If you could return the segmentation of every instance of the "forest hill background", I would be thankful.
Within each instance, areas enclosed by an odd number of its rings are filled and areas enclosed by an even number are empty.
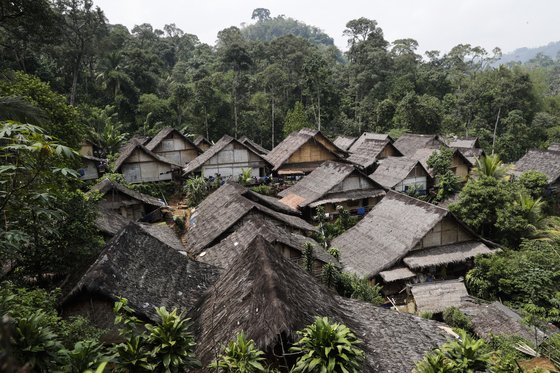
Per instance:
[[[348,38],[348,51],[343,53],[334,46],[333,39],[316,28],[283,16],[272,17],[268,9],[257,9],[252,13],[253,24],[241,28],[229,27],[219,32],[214,46],[201,43],[195,35],[187,34],[172,24],[156,30],[149,24],[138,25],[130,30],[123,26],[109,24],[102,11],[89,0],[17,0],[2,8],[0,15],[0,66],[5,84],[0,84],[0,94],[6,96],[30,96],[29,85],[40,83],[13,70],[36,76],[53,90],[66,96],[72,108],[60,122],[70,122],[49,132],[71,146],[76,146],[78,139],[69,127],[98,141],[107,154],[117,151],[116,142],[137,133],[152,135],[165,126],[172,126],[191,134],[202,134],[215,141],[226,133],[235,136],[246,135],[270,149],[287,133],[302,126],[318,127],[327,134],[358,134],[364,131],[399,133],[409,132],[477,136],[488,151],[492,146],[494,129],[496,133],[495,149],[506,162],[517,159],[529,148],[546,146],[549,142],[560,141],[560,62],[540,54],[529,62],[495,66],[501,54],[497,48],[491,52],[468,44],[458,45],[447,53],[428,51],[421,57],[415,39],[385,40],[381,27],[373,20],[362,18],[349,21],[343,31]]]

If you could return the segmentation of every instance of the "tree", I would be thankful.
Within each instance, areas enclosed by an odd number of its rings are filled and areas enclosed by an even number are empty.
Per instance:
[[[430,156],[427,161],[428,166],[430,167],[436,180],[437,193],[434,199],[435,202],[441,202],[456,192],[458,188],[458,180],[457,178],[451,169],[452,165],[453,152],[450,148],[442,147],[438,151],[434,151]]]
[[[288,111],[283,128],[284,136],[288,136],[290,133],[299,131],[303,128],[309,127],[308,118],[303,105],[299,100],[294,106],[292,110]]]
[[[473,170],[473,174],[479,177],[489,177],[497,179],[505,179],[507,176],[508,167],[505,166],[497,154],[494,154],[486,156],[480,157],[477,161],[476,167]]]
[[[215,362],[211,363],[209,367],[225,373],[249,373],[266,372],[264,365],[263,367],[264,357],[263,358],[264,353],[256,347],[254,342],[252,339],[248,340],[244,333],[242,332],[237,335],[235,340],[229,342],[224,351],[217,359]]]
[[[363,370],[364,353],[359,347],[361,342],[349,328],[342,324],[331,322],[327,317],[317,317],[315,322],[297,333],[302,337],[289,349],[294,352],[298,352],[302,354],[298,359],[292,371],[293,373],[304,372],[350,372],[357,373]]]
[[[253,10],[252,14],[251,19],[256,19],[261,22],[264,21],[269,20],[271,19],[270,14],[270,10],[263,8],[257,8]]]

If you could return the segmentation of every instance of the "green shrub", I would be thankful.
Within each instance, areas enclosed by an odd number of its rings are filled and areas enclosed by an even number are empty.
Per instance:
[[[210,193],[211,189],[208,184],[204,177],[200,176],[201,177],[194,177],[187,179],[183,187],[183,190],[186,196],[185,197],[186,204],[190,207],[198,206],[206,197]]]
[[[462,312],[456,307],[449,307],[443,311],[443,321],[448,325],[454,328],[462,329],[468,332],[472,332],[472,323],[471,319]]]
[[[130,189],[135,190],[141,193],[149,195],[156,198],[163,199],[163,198],[167,201],[175,195],[180,191],[180,186],[177,182],[171,181],[163,181],[159,182],[130,184],[128,186]]]
[[[381,294],[381,287],[378,285],[372,285],[368,279],[358,277],[357,275],[345,272],[341,272],[338,277],[336,288],[337,292],[341,295],[347,297],[362,300],[377,305],[383,303],[384,299]]]
[[[264,353],[256,347],[253,340],[247,340],[246,336],[242,333],[239,333],[234,341],[230,341],[222,354],[218,356],[217,361],[211,363],[209,367],[225,373],[248,373],[267,372],[266,368],[263,366],[264,358]]]
[[[263,184],[259,185],[251,187],[251,190],[257,193],[268,196],[274,196],[277,194],[276,193],[273,187],[272,187],[268,185]]]

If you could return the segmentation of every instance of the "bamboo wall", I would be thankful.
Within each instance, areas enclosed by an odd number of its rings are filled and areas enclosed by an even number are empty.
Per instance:
[[[453,218],[445,217],[442,221],[435,226],[421,241],[415,248],[415,250],[419,249],[446,245],[473,240],[475,237],[456,222]]]
[[[139,149],[136,149],[123,164],[121,168],[124,177],[127,182],[132,183],[151,182],[155,181],[172,180],[171,165],[164,163],[158,161]]]
[[[296,164],[305,163],[322,162],[328,160],[335,160],[336,156],[319,143],[308,141],[291,155],[285,163],[286,164]]]
[[[251,175],[254,177],[264,176],[265,172],[266,162],[260,157],[243,146],[233,142],[225,147],[219,152],[209,159],[202,167],[202,175],[205,177],[212,177],[218,174],[225,178],[229,177],[236,178],[242,174],[244,169],[251,169]]]
[[[99,173],[98,171],[96,162],[92,160],[88,159],[82,159],[83,165],[83,167],[79,170],[84,173],[80,177],[81,180],[94,180],[98,178],[99,178]]]
[[[184,165],[191,161],[198,156],[198,152],[195,147],[178,134],[173,132],[158,144],[153,150],[154,153],[166,158],[175,163],[180,165]]]

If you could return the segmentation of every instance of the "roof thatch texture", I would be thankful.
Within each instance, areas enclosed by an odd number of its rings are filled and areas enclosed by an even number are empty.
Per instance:
[[[417,275],[409,269],[405,267],[393,268],[395,269],[380,272],[379,274],[385,283],[388,283],[412,278]]]
[[[209,146],[209,147],[213,145],[210,141],[203,136],[202,135],[198,135],[193,141],[194,144],[198,147],[200,147],[201,144]]]
[[[394,187],[405,179],[416,166],[420,165],[429,176],[428,172],[420,162],[406,157],[388,157],[388,158],[381,160],[379,165],[373,174],[369,175],[373,180],[385,188],[390,189]]]
[[[385,191],[379,186],[379,189],[375,189],[351,190],[341,192],[333,193],[329,193],[323,197],[309,204],[309,207],[314,208],[321,205],[326,204],[335,203],[339,203],[347,201],[352,201],[361,200],[367,198],[371,198],[382,197],[385,195]]]
[[[278,344],[281,334],[284,342],[291,342],[297,338],[296,332],[311,323],[318,316],[326,316],[333,320],[342,322],[352,329],[363,341],[363,347],[366,354],[366,362],[362,372],[402,372],[411,370],[415,362],[421,359],[424,353],[445,342],[445,336],[435,322],[378,308],[370,304],[354,300],[340,298],[317,282],[312,276],[284,257],[261,237],[256,237],[208,291],[200,305],[195,311],[193,320],[197,334],[197,355],[205,367],[222,351],[224,346],[238,333],[242,331],[250,338],[254,340],[257,347],[268,352]]]
[[[352,145],[357,139],[357,137],[344,136],[340,135],[341,136],[337,136],[333,142],[337,147],[343,150],[348,151],[349,149]]]
[[[419,269],[434,266],[438,266],[451,263],[463,262],[478,255],[492,254],[496,251],[491,249],[483,243],[478,241],[467,241],[453,244],[430,248],[411,253],[411,254],[402,260],[410,269]]]
[[[197,255],[196,259],[222,268],[227,268],[239,255],[243,253],[248,246],[257,236],[261,236],[272,245],[278,243],[289,247],[303,254],[306,243],[310,243],[314,247],[313,254],[316,259],[324,263],[330,263],[339,267],[340,265],[337,260],[333,257],[319,244],[311,238],[295,233],[290,232],[281,225],[271,220],[265,219],[259,214],[249,214],[238,223],[233,232],[217,244],[206,249]]]
[[[560,143],[551,143],[548,148],[549,151],[560,151]]]
[[[166,206],[165,202],[157,198],[133,190],[128,188],[121,184],[114,181],[107,179],[105,179],[90,188],[91,191],[96,191],[104,195],[108,194],[112,191],[117,191],[127,195],[132,198],[142,202],[148,205],[156,207],[164,207]]]
[[[369,139],[361,142],[359,146],[352,146],[351,155],[346,159],[350,162],[364,168],[367,168],[373,165],[378,159],[380,155],[386,146],[390,146],[393,147],[389,139],[383,140],[377,140]],[[395,148],[396,152],[400,154],[400,152]]]
[[[106,208],[98,207],[97,214],[95,221],[95,225],[98,230],[103,233],[109,236],[113,236],[130,223],[131,220],[127,219],[117,212]]]
[[[410,290],[414,298],[417,312],[431,312],[435,313],[444,311],[447,307],[459,307],[461,304],[461,299],[468,295],[466,288],[462,280],[449,280],[447,281],[429,282],[418,284],[410,285]]]
[[[148,150],[153,151],[161,142],[163,140],[172,133],[174,132],[180,136],[183,140],[190,144],[200,153],[203,153],[194,142],[189,139],[178,130],[171,127],[166,127],[158,132],[158,134],[148,142],[145,146]]]
[[[247,137],[248,136],[244,136],[239,139],[241,143],[251,148],[255,152],[261,155],[265,155],[271,152],[267,149],[266,149],[252,140]]]
[[[248,192],[247,189],[236,183],[232,182],[227,182],[221,187],[206,198],[197,208],[191,218],[189,228],[186,234],[186,244],[189,252],[194,255],[198,255],[202,251],[213,244],[239,221],[250,212],[256,212],[301,232],[315,232],[317,229],[297,216],[290,215],[279,212],[244,196]]]
[[[478,137],[453,137],[455,138],[451,138],[448,142],[448,146],[452,148],[480,148]]]
[[[121,296],[128,299],[130,305],[141,315],[154,321],[155,315],[154,307],[164,306],[170,309],[175,307],[181,310],[188,310],[196,303],[203,293],[218,276],[219,270],[215,267],[207,264],[189,260],[187,256],[164,242],[150,233],[145,227],[135,223],[131,223],[114,237],[106,246],[97,259],[65,299],[63,303],[70,303],[84,292],[101,296],[114,300]]]
[[[425,148],[421,148],[416,150],[412,155],[408,155],[409,158],[420,161],[427,170],[429,167],[427,162],[431,155],[435,153],[439,152],[439,148],[432,148],[429,147]],[[473,166],[474,163],[463,154],[459,149],[453,148],[453,155],[458,157],[463,160],[463,162],[469,166]],[[474,153],[473,151],[469,153]]]
[[[267,162],[263,155],[260,154],[248,146],[228,135],[224,135],[223,137],[208,149],[186,165],[184,169],[184,174],[188,174],[198,170],[202,166],[211,158],[217,154],[221,151],[228,145],[233,142],[235,142],[244,147],[249,151],[253,153],[266,162]]]
[[[560,151],[540,150],[529,150],[522,158],[515,163],[515,173],[520,174],[527,171],[538,171],[544,173],[547,177],[550,184],[557,182],[560,178]]]
[[[309,141],[314,141],[322,145],[326,149],[339,158],[344,158],[347,154],[345,151],[339,148],[319,131],[305,128],[297,132],[294,132],[289,135],[279,144],[267,154],[266,159],[272,164],[274,171],[278,170],[290,157],[295,152],[302,146]]]
[[[353,165],[331,161],[326,161],[308,175],[304,177],[294,185],[280,192],[279,196],[285,197],[280,201],[292,207],[305,207],[320,199],[327,199],[331,193],[341,194],[336,196],[336,199],[348,200],[344,194],[354,190],[342,191],[337,188],[345,179],[351,176],[356,176],[361,177],[359,186],[356,190],[367,192],[368,196],[378,195],[383,193],[382,187],[376,183],[354,167]],[[360,184],[363,181],[365,185]]]
[[[480,338],[489,338],[492,336],[520,336],[527,340],[534,342],[535,336],[535,331],[525,323],[523,319],[517,312],[497,301],[490,303],[470,297],[463,298],[459,309],[471,319],[474,331]],[[537,335],[540,342],[546,336],[542,331],[538,330]]]
[[[438,135],[412,134],[402,134],[394,143],[395,147],[403,154],[406,156],[413,155],[418,149],[425,148],[431,148],[436,149],[445,144],[440,140]]]
[[[362,144],[366,141],[387,141],[392,143],[393,139],[387,134],[381,134],[368,132],[364,132],[360,137],[358,137],[348,150],[351,154],[352,153],[356,152],[358,148],[362,146]]]
[[[455,148],[474,166],[479,158],[485,154],[484,150],[480,148]]]
[[[389,268],[403,257],[439,222],[448,215],[448,211],[439,207],[393,191],[388,191],[386,196],[357,224],[332,241],[331,246],[340,249],[340,261],[345,269],[360,276],[370,278],[382,271]]]
[[[163,163],[168,164],[174,167],[181,167],[181,166],[168,159],[158,155],[150,150],[144,145],[143,145],[141,140],[133,138],[120,150],[120,154],[115,162],[114,169],[119,170],[120,168],[136,149],[138,149],[143,152],[150,157],[159,162]]]
[[[248,189],[246,193],[242,194],[246,197],[260,204],[270,208],[278,212],[290,215],[295,215],[300,216],[301,212],[298,210],[287,205],[283,203],[277,198],[261,194]]]
[[[142,228],[151,235],[159,240],[168,246],[173,248],[178,251],[187,252],[183,244],[173,229],[168,226],[165,222],[151,224],[147,223],[138,223]]]

